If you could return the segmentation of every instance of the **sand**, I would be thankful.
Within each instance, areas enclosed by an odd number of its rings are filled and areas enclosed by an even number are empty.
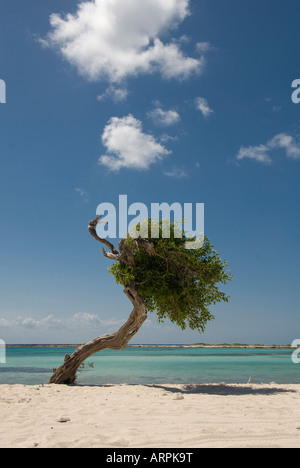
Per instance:
[[[224,384],[202,385],[148,385],[64,386],[48,385],[42,386],[0,385],[0,448],[180,448],[300,448],[300,385],[279,385],[274,383],[266,385],[249,384],[245,385],[228,385]]]

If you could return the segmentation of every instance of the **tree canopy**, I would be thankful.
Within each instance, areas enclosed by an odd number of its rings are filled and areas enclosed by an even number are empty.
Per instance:
[[[170,222],[170,234],[168,238],[162,238],[162,221],[159,221],[159,238],[149,237],[145,240],[151,248],[146,248],[142,237],[133,237],[129,234],[124,243],[133,250],[134,266],[120,262],[115,263],[109,269],[115,278],[116,282],[126,287],[133,283],[139,295],[145,303],[149,312],[156,312],[159,323],[167,318],[183,329],[189,328],[203,332],[207,323],[215,317],[209,312],[209,306],[223,301],[228,302],[229,297],[219,289],[219,284],[226,284],[232,277],[227,268],[227,261],[222,261],[219,255],[206,237],[199,249],[186,249],[186,243],[191,240],[183,230],[181,238],[175,237],[176,224]],[[152,220],[148,219],[149,233]],[[139,228],[135,228],[134,233],[138,232]]]

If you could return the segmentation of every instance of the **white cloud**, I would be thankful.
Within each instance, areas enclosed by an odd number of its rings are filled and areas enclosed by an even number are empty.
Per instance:
[[[31,317],[22,318],[24,317],[20,316],[14,319],[0,318],[0,326],[4,328],[13,328],[20,327],[33,329],[31,328],[51,328],[59,326],[62,324],[62,319],[57,319],[54,315],[49,315],[45,317],[40,319],[36,319]]]
[[[207,53],[207,52],[215,50],[215,49],[210,42],[200,42],[196,44],[196,48],[197,52],[202,53]]]
[[[96,0],[80,2],[76,13],[62,16],[54,13],[50,17],[51,30],[45,38],[40,40],[42,44],[59,51],[63,58],[78,69],[79,73],[91,80],[106,78],[113,83],[117,83],[129,76],[144,73],[160,72],[164,78],[187,78],[192,73],[202,71],[204,66],[204,58],[193,58],[184,55],[179,45],[173,42],[164,44],[159,37],[167,30],[173,29],[189,15],[189,0]]]
[[[147,116],[152,119],[155,124],[164,126],[168,126],[173,125],[179,122],[180,120],[180,116],[178,112],[174,110],[171,110],[165,111],[159,107],[147,113]]]
[[[113,100],[116,104],[120,102],[125,101],[128,95],[128,91],[126,87],[121,88],[117,88],[113,86],[109,86],[106,90],[102,95],[98,95],[97,98],[98,101],[102,101],[108,98],[112,98]]]
[[[83,200],[83,201],[88,202],[89,200],[89,196],[88,192],[87,192],[81,188],[75,188],[75,190],[80,196]]]
[[[136,119],[131,115],[122,118],[114,117],[110,119],[104,130],[102,137],[102,141],[107,150],[107,154],[100,157],[98,163],[107,167],[112,171],[117,171],[123,168],[127,168],[145,170],[164,156],[170,153],[165,147],[155,140],[155,138],[151,135],[143,133],[142,128],[142,122]]]
[[[172,38],[172,42],[176,44],[187,44],[191,41],[191,37],[187,35],[183,34],[185,35],[183,35],[178,38]]]
[[[253,159],[259,162],[261,162],[266,164],[270,164],[273,162],[268,154],[269,150],[268,146],[262,145],[259,146],[241,147],[237,155],[237,160],[241,160],[247,158]]]
[[[202,97],[199,97],[195,99],[196,108],[201,111],[202,115],[206,118],[213,113],[215,112],[210,108],[206,99]]]
[[[270,140],[266,144],[257,146],[241,147],[237,155],[237,160],[241,160],[247,158],[253,159],[259,162],[267,164],[271,164],[272,160],[269,154],[272,150],[276,150],[283,149],[285,150],[286,157],[297,160],[300,159],[300,142],[297,142],[295,138],[285,133],[281,133],[276,135]]]
[[[297,142],[294,137],[291,136],[285,133],[281,133],[276,135],[273,139],[268,142],[268,146],[271,148],[278,149],[285,149],[286,153],[286,156],[292,159],[300,159],[300,142]]]
[[[186,171],[182,168],[175,167],[169,171],[164,172],[164,173],[166,176],[175,178],[179,179],[188,177],[188,175]]]
[[[147,64],[146,71],[159,70],[164,78],[168,79],[173,78],[181,79],[186,79],[194,72],[203,70],[205,66],[205,58],[196,59],[189,57],[185,57],[176,44],[172,44],[164,45],[159,39],[155,39],[153,47],[149,48],[147,52],[145,52],[145,56]]]
[[[163,133],[159,139],[160,142],[163,143],[167,143],[169,141],[173,141],[173,142],[178,140],[178,137],[176,136],[171,136],[165,133],[164,134]]]
[[[88,325],[101,322],[101,320],[99,316],[95,314],[85,313],[77,313],[68,320],[71,322],[72,322],[77,325],[79,324],[84,325],[82,324]]]
[[[11,328],[15,326],[18,322],[16,320],[4,318],[0,318],[0,327],[3,328]]]
[[[25,317],[20,316],[14,319],[0,318],[0,326],[4,328],[15,328],[38,329],[44,329],[44,330],[56,328],[69,330],[71,329],[86,328],[98,326],[102,326],[108,328],[121,326],[124,322],[124,320],[113,319],[106,320],[102,320],[101,317],[95,314],[85,313],[76,313],[72,316],[61,318],[57,318],[53,315],[49,315],[43,318],[36,319],[31,317]]]

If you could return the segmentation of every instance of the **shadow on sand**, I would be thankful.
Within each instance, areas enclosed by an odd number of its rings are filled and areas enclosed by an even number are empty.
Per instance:
[[[224,383],[214,384],[180,384],[176,385],[160,384],[118,384],[86,385],[78,383],[70,386],[81,387],[83,386],[88,387],[116,387],[125,385],[130,387],[141,386],[154,389],[160,389],[170,393],[177,394],[179,393],[184,394],[215,395],[226,396],[233,395],[237,396],[244,395],[270,395],[294,393],[299,393],[292,388],[286,388],[286,386],[276,386],[276,384],[245,384],[247,385],[239,384],[228,384]]]
[[[171,393],[194,394],[204,394],[225,396],[234,395],[238,396],[243,395],[272,395],[282,393],[295,393],[295,390],[291,389],[283,388],[272,386],[268,386],[260,385],[262,386],[242,385],[218,384],[205,384],[183,385],[179,387],[157,384],[151,386],[152,387],[160,388],[166,391]],[[149,387],[150,385],[144,385]]]

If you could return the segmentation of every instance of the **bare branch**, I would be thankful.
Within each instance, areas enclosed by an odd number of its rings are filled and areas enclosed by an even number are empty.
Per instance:
[[[118,255],[119,253],[111,243],[105,239],[100,238],[97,234],[96,231],[96,227],[98,223],[99,225],[99,221],[102,216],[101,214],[100,216],[98,216],[89,223],[88,228],[89,233],[91,234],[94,239],[102,243],[108,247],[113,254]]]
[[[120,261],[121,257],[119,254],[115,254],[110,252],[106,252],[103,247],[102,250],[104,257],[108,258],[112,260]]]

